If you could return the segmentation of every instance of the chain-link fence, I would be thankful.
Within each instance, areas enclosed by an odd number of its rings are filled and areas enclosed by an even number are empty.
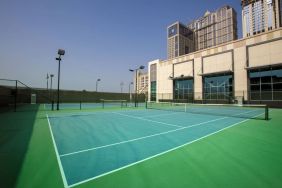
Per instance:
[[[16,111],[37,110],[39,105],[37,103],[36,105],[36,100],[32,102],[32,96],[36,99],[43,100],[47,102],[51,102],[51,101],[45,94],[41,94],[35,89],[30,87],[18,80],[0,79],[0,110],[3,111],[7,111],[12,110]],[[30,104],[35,103],[32,105]]]
[[[0,79],[0,110],[3,111],[12,110],[16,111],[29,110],[38,110],[38,104],[42,104],[49,109],[56,109],[57,106],[58,96],[57,90],[32,88],[18,80]],[[63,105],[68,106],[74,109],[91,108],[97,106],[102,107],[101,99],[105,100],[120,101],[120,100],[125,101],[128,106],[135,106],[135,103],[139,106],[143,105],[146,100],[147,96],[145,94],[125,93],[101,92],[95,92],[83,90],[84,91],[66,90],[60,90],[59,103]]]

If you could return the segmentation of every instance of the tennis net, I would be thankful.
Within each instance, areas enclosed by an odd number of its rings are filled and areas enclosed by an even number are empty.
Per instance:
[[[183,112],[199,114],[215,115],[220,116],[234,117],[250,119],[263,119],[268,120],[269,118],[269,110],[267,105],[246,105],[224,104],[202,104],[180,103],[158,102],[147,102],[146,104],[146,108],[149,109],[153,109],[170,111]]]
[[[111,107],[120,106],[122,108],[127,107],[127,100],[110,100],[100,99],[103,108],[107,107]]]

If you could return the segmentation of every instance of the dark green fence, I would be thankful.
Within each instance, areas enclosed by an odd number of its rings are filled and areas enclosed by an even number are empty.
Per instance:
[[[22,106],[29,106],[32,110],[31,99],[31,95],[36,93],[36,104],[52,104],[56,105],[57,101],[57,90],[51,90],[36,88],[32,88],[18,80],[0,79],[0,110],[3,111],[11,110],[18,111],[23,109]],[[139,103],[144,103],[147,97],[143,94],[134,95],[136,94],[132,93],[133,94],[125,93],[103,92],[82,91],[68,90],[60,90],[60,103],[75,103],[79,104],[84,103],[100,103],[101,99],[108,100],[125,100],[129,103],[135,103],[135,97],[137,97],[136,101]]]

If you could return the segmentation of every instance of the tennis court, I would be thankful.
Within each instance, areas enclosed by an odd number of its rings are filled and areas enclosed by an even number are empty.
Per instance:
[[[199,105],[194,106],[178,105],[173,106],[166,104],[156,105],[152,103],[147,105],[148,109],[127,110],[127,109],[97,112],[91,112],[53,113],[46,114],[48,121],[63,181],[65,187],[73,187],[114,172],[169,152],[194,142],[251,119],[259,119],[257,121],[264,121],[266,110],[263,108],[255,108],[243,107],[245,108],[218,106],[210,108]]]
[[[41,105],[29,105],[19,106],[17,112],[9,112],[0,114],[1,155],[1,168],[0,173],[3,178],[0,183],[2,187],[25,187],[58,188],[67,187],[88,188],[92,187],[107,188],[116,187],[120,188],[131,187],[141,188],[146,187],[216,187],[281,187],[282,181],[282,159],[281,146],[282,142],[281,109],[269,109],[269,120],[265,120],[265,108],[260,107],[256,108],[245,106],[203,105],[161,103],[157,104],[147,103],[147,107],[131,108],[114,107],[85,109],[63,109],[59,111],[52,111]]]

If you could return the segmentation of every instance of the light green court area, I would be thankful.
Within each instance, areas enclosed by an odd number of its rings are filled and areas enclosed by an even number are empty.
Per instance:
[[[282,109],[270,109],[270,121],[252,119],[197,141],[185,146],[164,154],[82,184],[74,187],[88,187],[119,187],[123,188],[128,187],[213,187],[282,187],[282,181]],[[44,111],[43,106],[38,106],[38,109],[33,108],[32,110],[24,109],[17,112],[1,113],[0,116],[0,176],[1,178],[0,187],[24,187],[63,188],[64,186],[52,139],[46,116],[46,113],[54,115],[83,112],[87,113],[101,111],[101,109],[83,111],[75,110],[63,110],[59,112]],[[118,108],[109,108],[102,111],[108,111],[119,110]],[[128,111],[134,111],[130,107]]]

